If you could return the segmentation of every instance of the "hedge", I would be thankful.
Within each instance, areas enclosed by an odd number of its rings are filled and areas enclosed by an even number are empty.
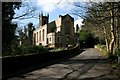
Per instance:
[[[42,64],[46,62],[53,61],[57,59],[59,59],[69,55],[75,55],[77,53],[78,55],[79,51],[80,51],[78,46],[74,48],[73,49],[61,51],[55,52],[48,52],[41,54],[37,53],[39,54],[26,55],[22,56],[16,56],[3,58],[2,60],[3,66],[2,64],[3,68],[3,72],[2,75],[3,73],[3,78],[7,77],[18,71],[21,71],[19,70],[24,69],[30,66],[37,65],[38,64]]]

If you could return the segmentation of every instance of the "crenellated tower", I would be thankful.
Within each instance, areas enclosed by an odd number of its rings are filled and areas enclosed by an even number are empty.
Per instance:
[[[39,13],[39,26],[44,26],[42,25],[48,24],[49,20],[49,14],[45,15],[44,16],[42,12],[40,15]]]

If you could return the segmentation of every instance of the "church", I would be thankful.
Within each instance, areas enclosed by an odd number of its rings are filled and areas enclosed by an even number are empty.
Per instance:
[[[59,15],[59,18],[49,23],[49,15],[45,15],[41,14],[39,16],[39,26],[35,31],[34,29],[33,36],[33,44],[38,45],[40,45],[54,48],[57,47],[67,47],[69,45],[75,45],[77,42],[77,35],[75,34],[74,27],[74,18],[72,17],[68,14],[64,15],[65,16]]]

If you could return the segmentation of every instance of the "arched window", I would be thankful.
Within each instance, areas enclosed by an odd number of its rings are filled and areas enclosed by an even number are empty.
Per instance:
[[[39,31],[39,41],[41,41],[41,31]]]
[[[34,32],[34,45],[36,42],[36,34]]]
[[[61,43],[61,37],[59,35],[57,38],[57,42],[60,43]]]
[[[37,43],[38,41],[38,31],[37,33]]]
[[[71,26],[69,21],[66,21],[65,24],[65,34],[70,34],[71,32]]]
[[[68,42],[70,41],[70,37],[68,35],[66,38],[67,43]]]
[[[44,42],[44,28],[42,32],[43,38],[42,38]]]

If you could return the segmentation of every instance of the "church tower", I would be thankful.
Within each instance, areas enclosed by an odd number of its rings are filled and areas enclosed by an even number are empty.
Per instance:
[[[39,26],[44,26],[42,25],[48,24],[49,20],[49,15],[47,14],[48,15],[43,15],[43,14],[42,12],[39,16]]]

